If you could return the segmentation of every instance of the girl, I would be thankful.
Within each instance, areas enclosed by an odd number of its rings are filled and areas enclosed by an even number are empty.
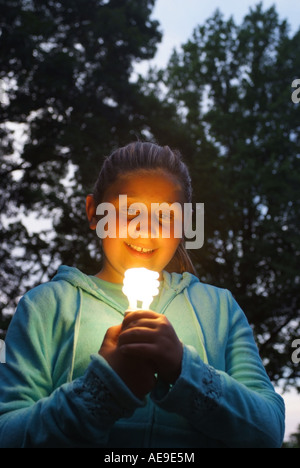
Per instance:
[[[153,233],[149,214],[148,232],[142,232],[142,226],[130,237],[105,237],[102,242],[103,262],[101,269],[95,276],[88,276],[74,268],[61,266],[53,280],[30,291],[21,299],[8,331],[6,340],[7,364],[0,366],[0,447],[157,447],[171,448],[220,447],[281,447],[284,433],[284,403],[272,386],[260,359],[251,329],[242,311],[229,292],[200,282],[180,239],[171,230],[169,239]],[[179,154],[165,147],[139,142],[117,150],[105,161],[92,194],[87,197],[86,207],[90,228],[96,230],[98,221],[97,206],[104,202],[112,204],[118,214],[120,194],[127,195],[128,204],[143,203],[150,210],[152,203],[180,203],[191,202],[192,193],[189,173]],[[160,272],[160,291],[149,310],[125,313],[129,303],[122,292],[123,273],[130,267],[144,267]],[[128,223],[138,213],[128,211]]]

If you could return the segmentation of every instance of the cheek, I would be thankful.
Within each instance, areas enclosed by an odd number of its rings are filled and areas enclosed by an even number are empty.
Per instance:
[[[107,255],[111,256],[115,256],[119,251],[121,247],[121,244],[123,244],[122,240],[106,237],[108,238],[103,239],[102,242],[102,246],[103,252]]]

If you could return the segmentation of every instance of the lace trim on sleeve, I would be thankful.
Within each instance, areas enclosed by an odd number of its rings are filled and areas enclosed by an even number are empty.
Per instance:
[[[110,390],[101,379],[100,377],[93,372],[89,372],[84,381],[80,386],[74,388],[74,391],[77,395],[82,397],[90,414],[97,418],[102,417],[109,417],[109,419],[115,420],[123,416],[126,410],[118,406]]]
[[[206,365],[205,368],[203,365],[203,375],[202,380],[203,386],[200,393],[199,389],[195,391],[193,401],[194,407],[196,411],[201,411],[205,409],[207,411],[213,411],[218,407],[218,403],[222,393],[221,390],[221,379],[217,372],[210,366]]]

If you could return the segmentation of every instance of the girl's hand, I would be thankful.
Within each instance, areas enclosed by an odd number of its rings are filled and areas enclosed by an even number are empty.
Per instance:
[[[181,372],[181,365],[183,353],[183,347],[173,327],[165,316],[152,311],[137,311],[127,313],[123,321],[122,329],[118,339],[118,344],[119,348],[125,356],[134,358],[141,357],[152,361],[159,376],[163,380],[167,383],[171,384],[175,383]]]
[[[118,339],[122,328],[122,324],[115,326],[108,329],[98,354],[103,357],[124,382],[127,386],[139,399],[143,399],[145,395],[151,391],[156,383],[155,372],[154,368],[151,362],[144,358],[126,355],[122,351],[118,346]]]

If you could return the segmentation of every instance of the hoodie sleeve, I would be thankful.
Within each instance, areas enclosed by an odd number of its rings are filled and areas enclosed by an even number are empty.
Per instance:
[[[245,448],[280,448],[284,437],[284,424],[285,412],[284,403],[280,395],[276,393],[267,375],[257,350],[252,331],[244,314],[230,293],[226,291],[230,308],[229,313],[231,319],[225,351],[226,371],[220,371],[202,361],[197,352],[192,346],[184,346],[184,351],[181,374],[173,387],[166,389],[161,383],[157,385],[151,397],[156,404],[167,411],[179,414],[187,419],[196,430],[221,443],[228,447]]]
[[[55,388],[53,377],[58,354],[68,354],[64,348],[54,350],[57,345],[53,339],[54,329],[59,330],[58,324],[53,323],[49,310],[44,314],[34,309],[34,305],[25,296],[20,302],[8,331],[6,342],[7,364],[0,364],[0,448],[37,447],[78,447],[105,446],[109,436],[110,429],[116,420],[123,417],[129,417],[137,407],[143,406],[143,402],[137,399],[128,389],[122,381],[101,356],[94,355],[84,375],[69,383],[64,383]]]

